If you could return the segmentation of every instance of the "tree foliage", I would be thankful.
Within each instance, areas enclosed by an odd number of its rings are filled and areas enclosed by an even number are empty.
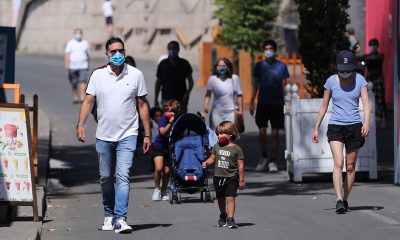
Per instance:
[[[346,48],[348,41],[344,34],[349,20],[346,10],[349,7],[348,0],[296,0],[301,22],[299,26],[299,30],[298,34],[300,43],[300,54],[306,70],[306,78],[308,82],[307,92],[314,98],[323,96],[323,86],[327,78],[336,71],[336,55],[338,51]]]
[[[230,47],[235,50],[246,49],[244,50],[259,49],[265,40],[272,37],[273,22],[277,14],[277,5],[274,1],[262,0],[215,0],[215,4],[220,8],[214,13],[214,17],[221,20],[222,22],[221,30],[217,36],[218,40],[222,45]]]

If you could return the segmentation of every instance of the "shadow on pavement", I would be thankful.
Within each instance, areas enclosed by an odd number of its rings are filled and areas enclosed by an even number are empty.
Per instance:
[[[61,146],[53,147],[51,157],[50,164],[51,170],[50,168],[49,178],[58,179],[63,186],[68,187],[93,183],[98,183],[99,179],[99,169],[97,154],[94,145],[86,145],[84,146]],[[131,182],[135,182],[146,181],[152,178],[150,174],[151,164],[149,156],[140,153],[141,149],[139,146],[135,156],[133,167],[130,174],[138,177],[131,178]],[[80,194],[90,194],[86,192]],[[71,193],[75,195],[80,193]],[[97,192],[92,193],[97,195]]]
[[[350,210],[353,211],[368,210],[382,210],[385,208],[381,206],[357,206],[355,207],[350,207]]]
[[[133,229],[134,232],[137,231],[149,229],[161,227],[163,227],[163,228],[172,226],[172,224],[160,224],[157,223],[153,224],[144,224],[134,225],[130,225]]]

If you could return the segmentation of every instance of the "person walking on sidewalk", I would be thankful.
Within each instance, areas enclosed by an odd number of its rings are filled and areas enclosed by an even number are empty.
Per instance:
[[[105,17],[106,29],[109,36],[109,37],[113,36],[114,28],[114,18],[113,20],[115,6],[113,4],[111,0],[105,0],[102,5],[103,15]]]
[[[109,63],[105,66],[94,70],[91,77],[86,91],[86,95],[80,109],[78,122],[76,126],[77,139],[82,142],[86,140],[85,123],[95,100],[97,104],[98,122],[96,133],[96,149],[99,159],[100,182],[102,193],[105,217],[102,230],[106,231],[113,230],[117,233],[124,233],[131,232],[132,228],[126,223],[130,187],[129,174],[134,158],[134,152],[136,148],[139,122],[139,115],[142,121],[145,132],[143,143],[143,152],[147,152],[151,143],[151,134],[149,118],[149,107],[146,99],[147,91],[146,86],[142,72],[124,62],[125,58],[124,42],[119,38],[113,37],[106,42],[106,55],[109,59]]]
[[[261,152],[261,157],[259,162],[256,167],[255,171],[263,171],[268,164],[269,171],[273,172],[278,171],[278,169],[275,161],[279,147],[279,129],[284,128],[284,115],[283,111],[284,101],[284,87],[287,83],[287,79],[289,76],[288,70],[286,64],[276,59],[275,55],[277,48],[276,42],[272,40],[268,40],[263,44],[265,59],[259,62],[255,65],[253,76],[254,80],[253,82],[252,93],[249,109],[252,116],[255,110],[255,99],[258,92],[258,100],[255,118],[256,123],[259,129],[259,141]],[[271,143],[272,149],[270,161],[268,163],[267,152],[267,135],[268,121],[270,121],[272,131],[271,132],[272,136]]]
[[[171,131],[173,123],[177,119],[180,112],[180,105],[178,101],[173,98],[165,103],[164,108],[164,116],[159,119],[158,124],[158,133],[155,138],[152,145],[154,150],[154,166],[155,164],[154,179],[155,187],[153,192],[152,199],[154,201],[159,201],[161,200],[166,201],[170,201],[167,191],[169,181],[170,171],[170,162],[169,139],[169,135]]]
[[[369,133],[370,109],[368,97],[367,83],[363,76],[355,72],[355,56],[351,51],[343,50],[337,54],[337,66],[338,74],[333,75],[328,78],[324,86],[325,89],[322,102],[318,114],[312,138],[314,143],[318,143],[318,130],[327,110],[330,99],[332,99],[332,113],[328,125],[327,136],[333,157],[334,164],[333,173],[333,183],[335,192],[337,197],[336,208],[336,213],[343,213],[349,210],[348,198],[355,180],[355,168],[359,149],[364,145],[365,139]],[[343,185],[342,176],[342,171],[344,163],[343,148],[345,147],[346,153],[346,175]],[[359,111],[359,99],[360,95],[363,104],[364,114],[364,124],[362,121]],[[344,192],[341,191],[344,184]]]
[[[207,91],[204,98],[204,112],[209,114],[209,102],[212,94],[214,94],[214,98],[212,104],[212,108],[210,116],[210,128],[214,129],[220,122],[224,121],[228,121],[235,122],[235,111],[242,116],[243,112],[243,103],[242,92],[240,84],[240,78],[235,74],[233,74],[233,66],[229,59],[223,57],[218,59],[213,69],[214,75],[209,78],[207,87]]]
[[[172,41],[167,44],[168,54],[168,58],[161,61],[157,69],[157,79],[155,85],[155,93],[154,106],[160,106],[158,99],[159,93],[161,89],[162,95],[162,99],[161,103],[163,106],[167,100],[174,99],[180,101],[181,109],[182,113],[186,113],[190,94],[194,84],[192,74],[192,68],[189,62],[185,59],[179,57],[179,53],[180,47],[178,41]]]
[[[376,115],[377,119],[379,118],[381,124],[380,125],[381,128],[387,128],[387,107],[386,105],[385,94],[384,77],[382,69],[384,60],[384,54],[378,51],[379,45],[379,41],[376,39],[370,39],[369,42],[370,53],[365,55],[364,57],[366,69],[366,73],[365,78],[369,81],[373,83],[373,87],[372,89],[375,94],[376,106]]]
[[[82,38],[83,34],[83,30],[80,28],[76,28],[74,31],[74,38],[68,41],[65,49],[64,58],[64,67],[68,72],[69,80],[72,86],[72,93],[73,103],[78,103],[83,101],[85,95],[85,91],[87,84],[87,78],[89,66],[89,45],[87,41]]]
[[[207,160],[203,162],[202,167],[206,168],[210,165],[214,164],[215,170],[213,181],[218,201],[218,205],[220,210],[220,214],[218,222],[219,227],[237,228],[238,227],[234,219],[234,217],[236,206],[235,199],[237,196],[237,189],[243,190],[245,188],[244,173],[244,157],[242,149],[234,143],[240,137],[233,123],[229,121],[222,121],[217,127],[215,131],[218,136],[218,142],[214,147],[210,156]]]

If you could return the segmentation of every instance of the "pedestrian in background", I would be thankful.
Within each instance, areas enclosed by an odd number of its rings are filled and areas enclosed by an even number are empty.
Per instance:
[[[161,104],[164,105],[166,101],[173,99],[178,100],[180,103],[182,113],[186,113],[190,94],[194,84],[192,74],[192,68],[190,64],[186,59],[179,57],[179,53],[180,47],[178,41],[170,41],[167,46],[168,54],[168,58],[161,61],[157,69],[157,79],[155,85],[155,93],[154,106],[160,106],[158,99],[160,89],[162,94],[161,99],[162,99]]]
[[[109,37],[113,36],[114,26],[114,18],[113,20],[114,10],[115,8],[111,0],[105,0],[102,5],[103,15],[105,17],[106,29],[109,36]]]
[[[355,35],[355,30],[353,28],[349,27],[346,30],[345,34],[348,39],[349,43],[349,50],[356,54],[360,53],[361,49],[361,48],[360,44]]]
[[[376,116],[380,121],[380,128],[387,128],[387,108],[386,104],[385,95],[384,78],[382,68],[384,60],[384,55],[378,51],[379,45],[379,41],[376,39],[371,39],[369,42],[369,53],[364,56],[365,65],[366,69],[366,74],[365,76],[367,80],[373,83],[373,87],[372,89],[375,95],[376,107]]]
[[[80,28],[76,28],[74,31],[74,38],[68,41],[66,45],[64,56],[64,66],[68,71],[69,80],[72,86],[72,94],[73,102],[76,103],[83,101],[87,84],[87,78],[89,66],[89,43],[85,40],[83,40],[83,30]]]
[[[151,143],[151,134],[149,118],[149,107],[146,99],[147,91],[144,78],[142,72],[124,62],[125,58],[124,42],[119,38],[113,37],[106,42],[106,55],[109,59],[109,63],[105,66],[97,69],[92,73],[79,114],[79,118],[76,128],[77,139],[82,142],[86,141],[85,123],[94,101],[97,102],[98,123],[96,133],[96,149],[99,159],[100,182],[102,191],[105,219],[101,230],[108,231],[113,230],[117,233],[124,233],[131,232],[132,228],[125,222],[128,208],[130,185],[129,173],[134,159],[134,152],[136,148],[139,123],[138,118],[141,118],[145,131],[145,136],[143,142],[143,153],[147,152]]]
[[[152,145],[154,150],[154,163],[155,167],[154,176],[155,187],[153,192],[152,199],[154,201],[169,201],[169,197],[167,191],[167,187],[169,182],[170,170],[170,162],[169,139],[169,134],[172,129],[173,123],[177,118],[181,111],[180,107],[180,103],[175,99],[171,99],[166,102],[164,106],[164,116],[159,119],[158,124],[158,133],[154,140]]]
[[[337,54],[337,67],[338,73],[331,76],[326,80],[323,99],[318,114],[312,138],[314,143],[318,143],[318,130],[328,108],[330,99],[332,99],[332,113],[329,121],[327,133],[328,140],[333,157],[334,164],[333,175],[333,183],[337,199],[336,206],[336,213],[342,213],[349,211],[348,198],[355,180],[355,168],[359,149],[364,145],[365,139],[369,133],[370,108],[368,97],[367,83],[363,76],[355,72],[355,56],[351,51],[343,50]],[[345,146],[346,154],[346,175],[343,185],[342,176],[344,161],[343,151]],[[362,100],[364,112],[364,124],[362,121],[359,111],[359,99],[360,95]]]
[[[255,121],[259,129],[259,141],[261,152],[261,157],[256,167],[255,171],[262,171],[268,166],[269,171],[273,172],[278,171],[276,163],[276,159],[279,147],[279,129],[284,129],[284,115],[283,111],[284,101],[284,86],[287,84],[289,75],[286,64],[276,59],[275,55],[277,48],[276,42],[272,40],[267,40],[263,45],[265,59],[257,63],[255,66],[253,74],[252,95],[249,108],[251,116],[253,115],[255,110],[255,99],[258,93],[257,109],[255,116]],[[271,133],[272,137],[271,142],[271,157],[269,162],[268,160],[267,147],[267,136],[268,120],[271,125]]]
[[[136,69],[136,64],[135,60],[132,56],[128,55],[127,57],[126,55],[125,62],[125,63],[130,65],[131,66],[135,67]]]
[[[235,122],[235,113],[242,115],[243,113],[243,103],[242,92],[239,78],[234,72],[233,66],[229,59],[223,57],[218,59],[213,69],[213,75],[208,79],[207,91],[204,98],[204,112],[209,114],[209,102],[213,93],[214,95],[210,117],[210,128],[215,129],[216,126],[223,121],[228,121]]]
[[[235,198],[237,197],[237,189],[243,190],[245,188],[244,173],[244,157],[242,149],[234,142],[239,139],[239,135],[233,123],[229,121],[223,121],[217,126],[215,131],[218,136],[218,142],[212,150],[211,156],[205,161],[203,162],[202,167],[206,168],[210,165],[214,164],[214,169],[215,167],[213,182],[215,188],[220,214],[218,222],[219,227],[237,228],[238,227],[235,221],[234,217],[236,206]]]

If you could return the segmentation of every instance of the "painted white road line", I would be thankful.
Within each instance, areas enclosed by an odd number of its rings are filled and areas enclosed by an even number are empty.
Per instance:
[[[399,224],[400,226],[400,222],[397,221],[385,216],[375,212],[376,211],[366,210],[361,210],[361,212],[373,217],[377,219],[388,224],[394,225]]]

